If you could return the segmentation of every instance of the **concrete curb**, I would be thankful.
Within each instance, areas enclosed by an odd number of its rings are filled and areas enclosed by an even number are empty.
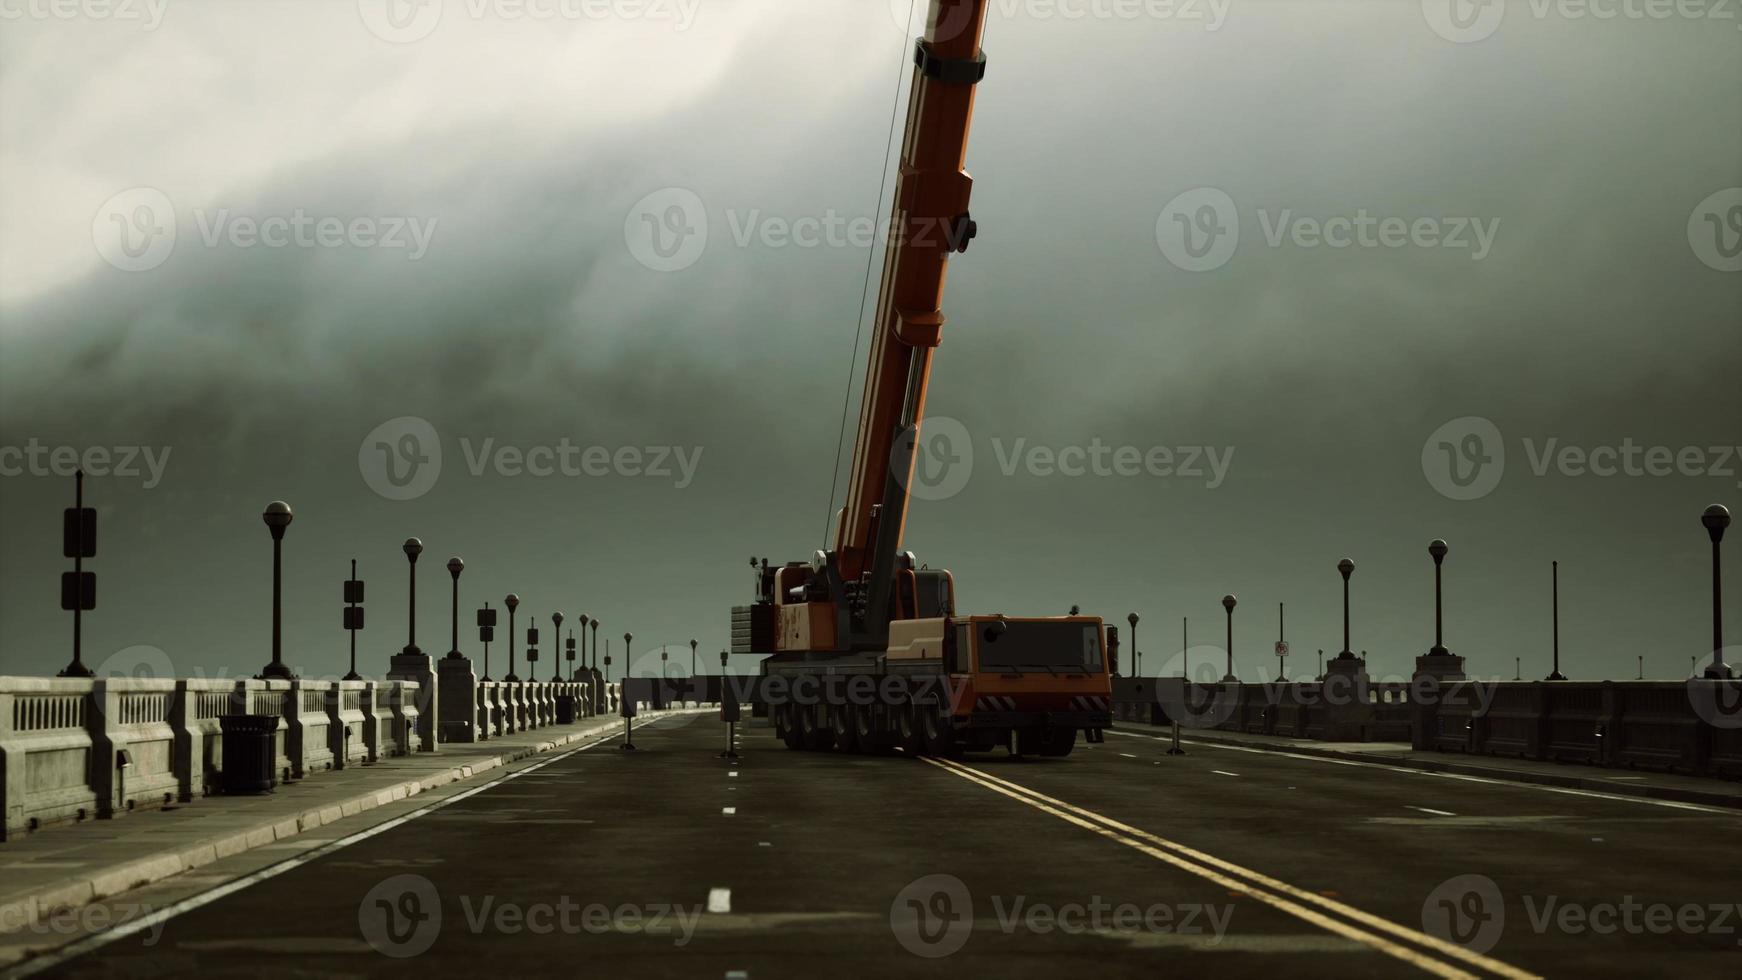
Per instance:
[[[1474,776],[1496,780],[1600,792],[1615,795],[1714,806],[1730,809],[1742,809],[1742,797],[1674,787],[1629,785],[1571,774],[1545,773],[1506,769],[1461,762],[1405,758],[1366,752],[1333,750],[1293,744],[1275,744],[1224,737],[1195,731],[1188,735],[1182,731],[1181,741],[1254,749],[1260,751],[1306,755],[1330,759],[1382,764],[1425,771]],[[1157,726],[1142,726],[1159,735],[1171,731]]]
[[[189,846],[159,852],[121,864],[80,873],[59,884],[0,896],[0,934],[17,932],[62,909],[75,908],[182,873],[398,801],[588,739],[611,737],[622,730],[621,718],[613,720],[444,770],[307,810],[295,816],[274,819]],[[710,709],[683,709],[641,714],[636,720],[642,723]]]

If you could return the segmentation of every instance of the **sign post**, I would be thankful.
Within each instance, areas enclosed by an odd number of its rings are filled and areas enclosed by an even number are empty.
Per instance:
[[[63,529],[63,556],[74,559],[74,571],[62,574],[61,589],[61,609],[73,612],[73,661],[58,675],[64,677],[92,677],[94,672],[82,663],[82,612],[95,609],[95,575],[82,569],[83,559],[95,556],[96,536],[96,511],[83,506],[83,486],[84,474],[81,468],[75,475],[75,507],[64,510]]]

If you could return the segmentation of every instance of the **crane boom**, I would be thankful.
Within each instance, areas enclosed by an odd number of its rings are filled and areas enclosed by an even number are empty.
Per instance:
[[[984,74],[986,61],[981,45],[988,0],[931,0],[925,34],[916,42],[911,92],[890,222],[890,234],[878,299],[846,500],[837,525],[835,560],[843,583],[860,583],[863,600],[853,630],[878,640],[886,629],[889,591],[905,522],[918,427],[923,415],[933,350],[938,346],[944,320],[941,305],[950,254],[965,250],[977,230],[967,210],[973,181],[964,168],[976,86]]]

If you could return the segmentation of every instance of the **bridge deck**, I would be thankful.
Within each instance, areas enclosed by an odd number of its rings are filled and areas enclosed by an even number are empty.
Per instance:
[[[964,765],[788,751],[763,727],[745,731],[737,763],[719,759],[721,727],[704,715],[643,725],[633,754],[609,743],[508,766],[502,779],[455,784],[286,841],[278,851],[255,850],[101,904],[119,916],[148,907],[167,920],[50,967],[54,975],[361,973],[406,966],[431,975],[733,976],[980,975],[1057,978],[1091,968],[1101,977],[1143,977],[1196,968],[1243,976],[1735,975],[1738,815],[1710,808],[1202,745],[1171,759],[1155,739],[1116,736],[1061,761],[970,757]],[[1588,911],[1625,905],[1732,909],[1727,931],[1598,934],[1557,917],[1568,903]],[[1422,938],[1425,911],[1460,910],[1452,932],[1482,948],[1484,927],[1499,930],[1486,954]],[[1500,900],[1487,903],[1464,875],[1491,880]]]

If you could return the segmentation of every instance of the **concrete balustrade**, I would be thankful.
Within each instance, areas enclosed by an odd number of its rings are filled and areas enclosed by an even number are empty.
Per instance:
[[[56,821],[120,816],[137,805],[194,800],[217,791],[222,771],[221,717],[255,713],[278,718],[274,763],[280,779],[309,777],[331,769],[404,754],[417,749],[418,685],[399,681],[309,681],[31,678],[0,676],[0,838]]]
[[[1409,681],[1372,682],[1359,673],[1343,684],[1332,674],[1324,682],[1187,684],[1176,678],[1114,678],[1114,721],[1168,725],[1176,712],[1183,729],[1216,730],[1315,740],[1411,742],[1416,749],[1734,778],[1742,775],[1742,681],[1508,681],[1472,679],[1436,663]]]

